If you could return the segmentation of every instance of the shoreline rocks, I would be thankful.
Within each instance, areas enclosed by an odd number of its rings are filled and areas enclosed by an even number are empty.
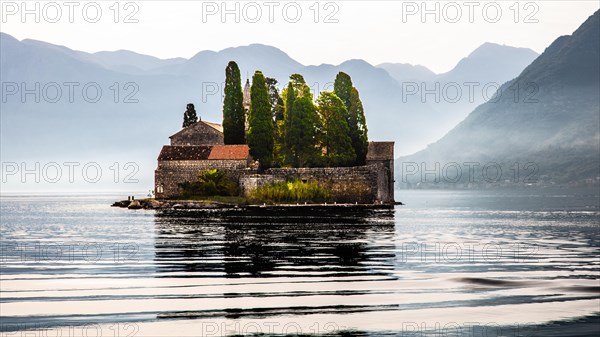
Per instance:
[[[393,209],[395,204],[359,204],[355,203],[351,204],[347,203],[313,204],[280,204],[270,205],[266,204],[258,205],[240,205],[223,203],[212,201],[176,200],[138,199],[140,200],[124,200],[113,203],[110,207],[116,207],[125,208],[133,210],[141,209],[150,210],[184,210],[188,209],[201,210],[230,209],[245,209],[249,210],[264,209],[278,210],[300,209],[312,209],[319,208],[347,210],[352,209]]]
[[[139,209],[152,209],[156,210],[165,209],[208,209],[231,208],[237,208],[240,206],[230,204],[208,201],[197,201],[175,200],[138,199],[140,200],[125,200],[114,202],[111,207],[125,208],[134,210]]]

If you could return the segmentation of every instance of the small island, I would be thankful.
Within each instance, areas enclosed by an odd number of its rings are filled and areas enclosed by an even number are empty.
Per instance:
[[[275,79],[266,77],[259,71],[255,72],[251,83],[247,79],[243,90],[239,68],[232,60],[226,68],[222,124],[205,121],[198,118],[194,105],[189,103],[185,112],[182,130],[170,136],[170,145],[164,145],[158,157],[158,165],[155,171],[155,199],[121,201],[113,204],[120,207],[166,209],[189,208],[203,209],[239,207],[248,208],[330,207],[343,208],[391,208],[394,204],[394,142],[369,142],[365,114],[358,92],[348,74],[341,72],[336,75],[333,92],[321,92],[316,102],[302,75],[292,74],[288,84],[280,93]]]

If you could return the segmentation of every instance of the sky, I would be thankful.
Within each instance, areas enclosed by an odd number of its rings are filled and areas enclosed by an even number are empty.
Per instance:
[[[190,57],[203,50],[221,50],[226,48],[257,43],[276,46],[304,65],[339,64],[349,59],[363,59],[374,65],[386,62],[421,64],[438,73],[449,71],[461,59],[486,41],[513,46],[530,48],[540,53],[558,36],[571,34],[584,20],[599,8],[600,1],[338,1],[75,1],[26,1],[2,1],[0,9],[1,31],[20,39],[36,39],[88,52],[107,51],[125,49],[161,58]]]

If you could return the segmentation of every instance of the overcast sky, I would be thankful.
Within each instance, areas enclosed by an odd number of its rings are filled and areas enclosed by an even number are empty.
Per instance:
[[[221,1],[120,1],[117,7],[114,0],[93,2],[61,1],[50,2],[28,1],[24,9],[20,1],[2,1],[1,31],[12,35],[19,39],[31,38],[90,52],[125,49],[162,58],[182,57],[189,58],[201,50],[220,50],[228,47],[259,43],[275,46],[305,65],[326,63],[337,64],[349,59],[363,59],[374,65],[384,62],[422,64],[438,73],[450,70],[460,59],[486,41],[532,49],[539,53],[560,35],[570,34],[589,16],[599,8],[599,1],[497,1],[493,2],[461,1],[427,1],[425,9],[420,1],[321,1],[315,5],[316,1],[228,1],[223,9]],[[25,9],[32,10],[23,17]],[[223,17],[224,10],[231,10]]]

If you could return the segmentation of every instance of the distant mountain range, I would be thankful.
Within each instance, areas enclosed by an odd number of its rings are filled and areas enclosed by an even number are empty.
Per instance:
[[[408,81],[429,82],[434,80],[438,75],[426,67],[422,65],[413,65],[405,63],[383,63],[376,66],[385,70],[395,79],[399,82]]]
[[[439,138],[464,118],[482,99],[478,96],[472,103],[462,99],[456,102],[436,101],[430,97],[422,98],[420,93],[407,94],[405,85],[409,80],[416,83],[439,79],[481,83],[502,82],[519,74],[536,55],[534,51],[486,43],[460,62],[455,69],[445,74],[434,74],[423,67],[403,72],[400,66],[387,64],[376,67],[362,60],[350,60],[338,65],[304,66],[275,47],[256,44],[217,51],[202,51],[189,59],[178,58],[165,60],[124,50],[109,52],[87,53],[35,40],[19,40],[0,32],[0,67],[3,86],[0,145],[3,161],[124,160],[139,162],[142,175],[151,179],[157,153],[161,145],[168,141],[167,137],[180,129],[186,104],[192,102],[203,120],[220,122],[222,117],[222,86],[226,64],[232,59],[239,63],[243,78],[250,77],[256,69],[284,84],[291,73],[302,73],[315,92],[332,89],[332,83],[338,71],[348,72],[360,92],[367,116],[371,140],[395,140],[398,154],[413,153]],[[502,64],[501,71],[484,70],[486,62],[490,64]],[[39,94],[23,91],[36,89]],[[95,97],[99,88],[102,96]]]
[[[517,77],[505,83],[497,93],[497,98],[478,107],[463,121],[440,140],[414,155],[402,157],[397,164],[401,179],[412,184],[423,183],[422,175],[410,173],[416,169],[412,163],[425,163],[428,169],[435,168],[436,161],[441,166],[459,164],[463,169],[462,183],[468,183],[469,176],[464,163],[479,163],[480,167],[475,170],[474,183],[496,183],[496,167],[501,167],[503,171],[499,183],[508,183],[516,180],[522,183],[600,183],[600,11],[597,11],[571,35],[559,37],[531,64]],[[452,174],[440,174],[441,182],[455,180],[455,168],[451,168]],[[490,163],[491,171],[486,174],[482,172],[483,166]],[[430,185],[435,175],[429,174],[426,185]],[[519,165],[520,172],[517,173],[515,163]]]
[[[485,43],[461,60],[450,72],[439,74],[435,73],[424,66],[398,63],[382,63],[376,67],[384,69],[395,79],[399,82],[408,81],[433,82],[438,81],[446,83],[451,82],[464,83],[462,82],[477,80],[489,82],[500,82],[501,84],[511,79],[510,75],[514,72],[515,68],[523,69],[533,61],[539,55],[531,49],[525,48],[518,48],[490,43]]]

